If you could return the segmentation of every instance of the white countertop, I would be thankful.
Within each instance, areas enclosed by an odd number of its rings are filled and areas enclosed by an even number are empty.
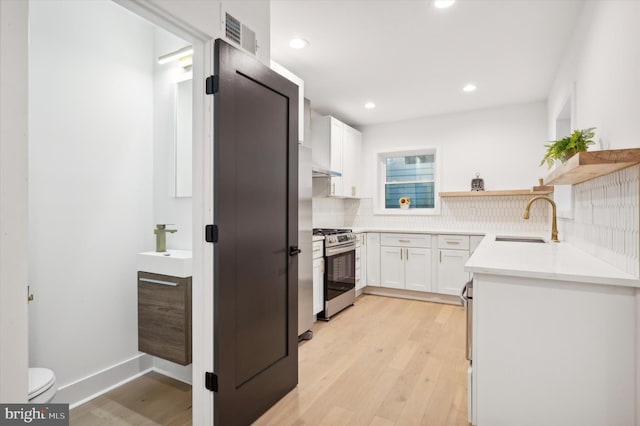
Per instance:
[[[495,241],[495,235],[487,234],[464,267],[466,271],[474,273],[483,273],[518,277],[535,278],[632,287],[640,287],[640,280],[632,275],[618,269],[603,261],[584,252],[565,242],[556,243],[500,242]]]
[[[312,238],[312,240],[313,242],[320,241],[324,240],[325,238],[324,236],[316,235],[315,234]]]
[[[409,229],[387,228],[353,228],[351,232],[358,233],[374,232],[385,233],[405,233],[428,234],[451,235],[483,235],[486,233],[482,232],[457,229],[453,230],[449,229],[445,230],[439,229]]]

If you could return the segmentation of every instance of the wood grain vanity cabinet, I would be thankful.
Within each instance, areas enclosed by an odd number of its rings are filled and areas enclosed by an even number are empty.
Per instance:
[[[192,361],[192,324],[191,303],[192,277],[181,278],[138,271],[138,350],[182,365],[189,365]]]

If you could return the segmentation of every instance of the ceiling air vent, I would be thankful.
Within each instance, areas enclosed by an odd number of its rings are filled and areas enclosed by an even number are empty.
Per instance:
[[[230,15],[231,14],[226,13],[226,38],[238,44],[241,44],[241,23],[237,19]]]
[[[228,13],[225,13],[225,33],[226,37],[229,41],[233,42],[255,56],[257,52],[257,47],[256,33],[248,27],[232,16]]]

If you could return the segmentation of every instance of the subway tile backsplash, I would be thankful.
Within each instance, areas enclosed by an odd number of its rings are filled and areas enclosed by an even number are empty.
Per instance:
[[[639,254],[640,240],[639,228],[640,222],[639,202],[640,198],[640,166],[635,166],[573,186],[574,216],[573,220],[559,219],[560,231],[566,241],[586,252],[593,255],[614,266],[637,277],[640,277],[640,258]]]

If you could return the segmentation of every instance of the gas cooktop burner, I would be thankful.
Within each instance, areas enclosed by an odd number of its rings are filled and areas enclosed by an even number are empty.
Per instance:
[[[352,231],[353,230],[349,229],[327,228],[317,228],[313,229],[313,235],[326,236],[330,235],[345,234],[351,233]]]

